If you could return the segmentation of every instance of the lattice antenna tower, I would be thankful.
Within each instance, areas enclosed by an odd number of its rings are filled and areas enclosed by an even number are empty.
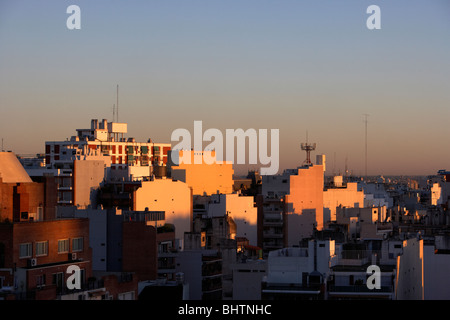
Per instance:
[[[306,132],[306,143],[301,143],[301,150],[306,151],[306,159],[303,163],[303,165],[307,166],[311,166],[312,164],[310,155],[312,151],[314,151],[316,148],[316,143],[309,143],[308,140],[308,132]]]

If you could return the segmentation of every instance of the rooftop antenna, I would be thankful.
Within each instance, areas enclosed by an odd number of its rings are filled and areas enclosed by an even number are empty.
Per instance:
[[[301,150],[302,150],[306,151],[307,155],[306,159],[303,163],[303,165],[310,166],[312,165],[310,158],[310,152],[316,149],[316,143],[315,143],[312,144],[308,143],[308,133],[306,130],[306,143],[301,143]]]
[[[113,104],[113,122],[115,122],[115,104]]]
[[[348,156],[346,156],[345,161],[345,178],[347,181],[349,172],[348,167]]]
[[[365,177],[367,181],[367,162],[368,154],[367,137],[367,132],[368,118],[369,114],[362,114],[364,115],[365,131]]]
[[[336,175],[336,152],[334,152],[333,163],[333,175]]]
[[[4,152],[4,143],[3,145],[4,140],[2,137],[2,142],[1,151]]]
[[[116,114],[116,119],[118,123],[119,121],[119,86],[117,83],[117,89],[116,100],[117,98],[116,105],[116,109],[117,107]]]

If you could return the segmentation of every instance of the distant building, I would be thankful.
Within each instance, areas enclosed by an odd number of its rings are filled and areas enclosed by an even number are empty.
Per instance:
[[[434,180],[433,178],[432,184],[430,189],[431,197],[430,196],[431,205],[436,206],[442,206],[448,208],[450,199],[450,172],[444,170],[440,170]]]
[[[336,211],[336,223],[348,226],[348,234],[349,240],[362,238],[363,239],[386,239],[389,234],[393,232],[393,225],[390,223],[384,223],[387,218],[387,212],[386,207],[351,208],[338,207]]]
[[[333,185],[328,187],[323,193],[324,199],[324,222],[336,221],[336,208],[340,206],[343,207],[360,208],[364,207],[364,193],[358,190],[357,183],[351,183],[351,182],[344,184],[340,181],[335,179]]]
[[[394,204],[393,199],[387,190],[384,183],[382,183],[383,180],[376,183],[369,183],[364,181],[358,182],[358,189],[364,192],[365,197],[364,202],[364,207],[372,207],[385,206],[388,208],[392,208]]]

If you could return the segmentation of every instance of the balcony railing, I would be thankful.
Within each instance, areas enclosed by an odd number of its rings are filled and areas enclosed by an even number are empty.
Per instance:
[[[334,285],[330,285],[328,288],[328,292],[331,293],[367,293],[371,294],[386,293],[386,294],[393,293],[393,287],[391,286],[381,286],[380,289],[370,289],[364,284],[360,284],[362,285],[344,286]]]

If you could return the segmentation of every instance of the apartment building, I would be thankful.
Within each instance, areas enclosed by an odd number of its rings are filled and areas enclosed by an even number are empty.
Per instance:
[[[58,186],[58,205],[73,205],[86,206],[86,195],[80,194],[90,187],[96,187],[105,180],[141,180],[148,179],[152,176],[165,176],[165,167],[168,159],[167,154],[171,147],[171,143],[155,143],[150,139],[146,142],[138,142],[133,138],[125,138],[124,136],[127,132],[127,123],[108,122],[105,118],[101,121],[92,118],[90,129],[76,129],[77,134],[64,141],[45,141],[45,168],[39,167],[26,169],[32,177],[52,172],[57,178]],[[83,161],[95,161],[89,164]],[[81,166],[90,166],[90,168],[81,168]],[[78,159],[78,175],[76,161]]]

